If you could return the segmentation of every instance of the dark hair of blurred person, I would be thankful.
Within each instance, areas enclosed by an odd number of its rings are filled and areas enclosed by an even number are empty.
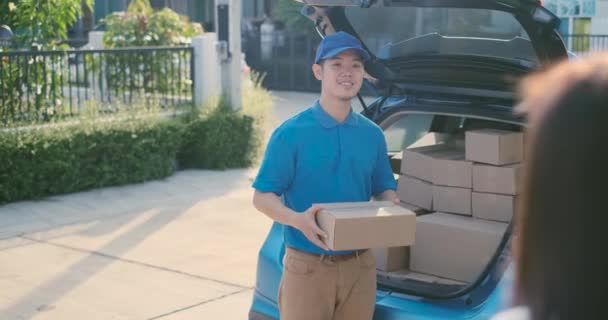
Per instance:
[[[534,320],[597,319],[608,319],[608,53],[591,56],[561,63],[545,71],[526,78],[521,85],[522,101],[518,109],[527,113],[529,122],[524,167],[523,191],[519,200],[516,221],[515,253],[516,265],[515,304],[527,306],[529,317]]]

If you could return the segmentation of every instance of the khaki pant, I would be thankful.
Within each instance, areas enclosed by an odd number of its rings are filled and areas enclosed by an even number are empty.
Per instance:
[[[337,256],[317,255],[307,253],[287,247],[284,259],[284,270],[280,285],[278,301],[282,320],[342,320],[368,320],[372,319],[375,305],[376,281],[375,259],[370,249],[346,258]]]

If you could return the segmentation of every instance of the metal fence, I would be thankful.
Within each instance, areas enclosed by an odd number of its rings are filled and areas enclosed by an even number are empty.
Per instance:
[[[608,50],[608,35],[593,35],[575,34],[570,35],[564,35],[563,38],[567,46],[568,50],[577,54],[583,54],[591,52],[599,51]]]
[[[0,52],[0,122],[29,121],[46,121],[58,117],[72,116],[80,113],[86,108],[91,107],[102,112],[111,112],[141,106],[156,106],[164,108],[193,103],[193,49],[189,47],[147,47],[92,50],[36,51],[12,51]]]
[[[312,73],[311,68],[314,58],[316,48],[320,41],[320,37],[315,34],[300,34],[276,32],[270,41],[263,41],[259,34],[252,35],[248,40],[248,44],[245,52],[247,59],[247,63],[255,70],[266,74],[263,85],[266,88],[274,90],[286,90],[320,92],[320,82],[315,79]]]

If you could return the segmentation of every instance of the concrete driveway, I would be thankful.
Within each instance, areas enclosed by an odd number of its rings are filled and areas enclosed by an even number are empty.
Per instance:
[[[0,206],[0,319],[246,319],[254,284],[258,250],[271,224],[270,220],[254,209],[251,204],[251,182],[257,172],[256,168],[224,171],[181,171],[164,180],[120,187],[107,188],[50,198],[39,201],[27,201]],[[276,125],[311,104],[317,95],[285,92],[274,92]]]
[[[258,251],[271,224],[270,220],[251,206],[251,182],[258,170],[250,169],[219,171],[188,170],[178,172],[165,180],[121,187],[107,188],[50,198],[39,201],[27,201],[0,206],[0,319],[246,319],[252,297]],[[317,94],[274,92],[274,113],[277,125],[314,102]]]
[[[203,171],[181,171],[166,180],[115,188],[108,188],[51,198],[43,201],[14,203],[0,208],[0,319],[245,319],[254,283],[256,255],[271,221],[252,209],[250,184],[255,170],[232,170],[223,172]]]

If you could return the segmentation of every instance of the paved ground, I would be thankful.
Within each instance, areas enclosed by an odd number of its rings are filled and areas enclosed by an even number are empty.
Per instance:
[[[271,222],[252,207],[250,185],[257,169],[222,171],[181,171],[165,180],[121,187],[107,188],[50,198],[40,201],[27,201],[0,206],[0,319],[246,319],[254,284],[257,253]],[[314,101],[316,95],[276,91],[274,112],[278,123],[301,110]]]

